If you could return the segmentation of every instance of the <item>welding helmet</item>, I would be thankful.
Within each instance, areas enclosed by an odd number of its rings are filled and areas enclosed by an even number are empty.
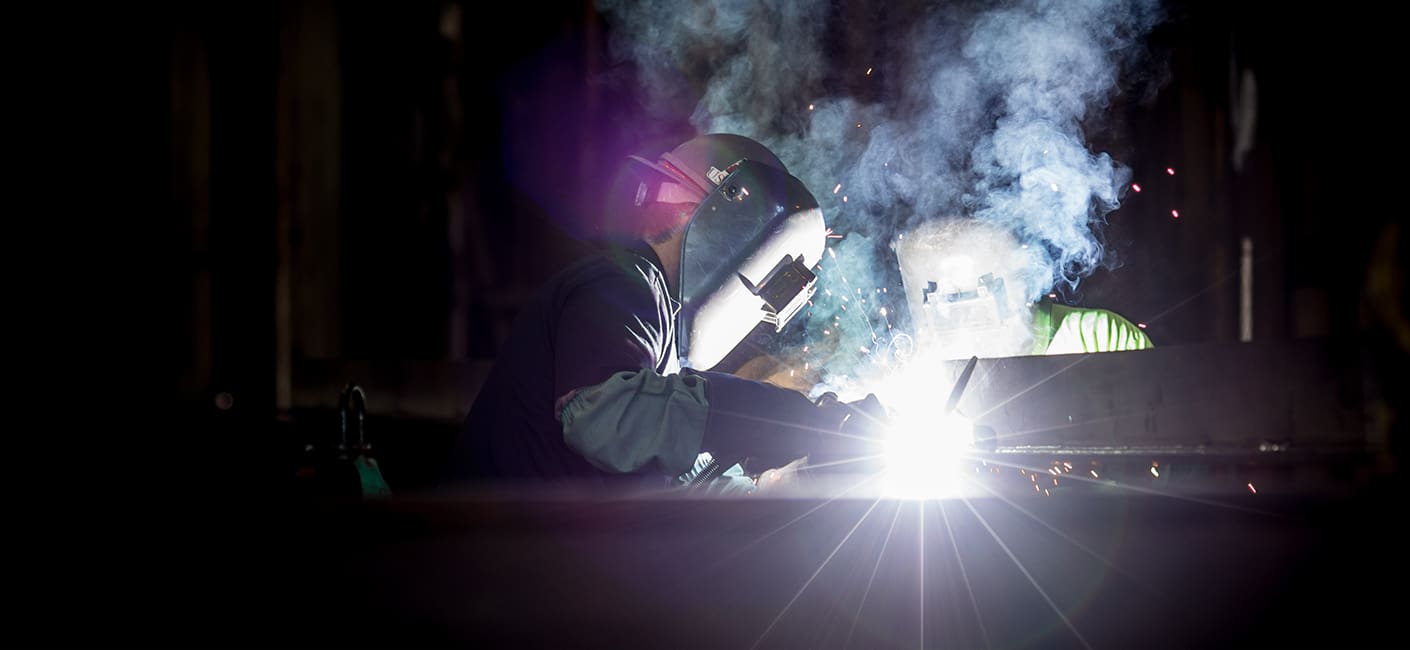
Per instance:
[[[653,161],[633,156],[632,161],[656,171],[657,182],[639,185],[637,199],[668,202],[699,201],[685,228],[679,271],[680,307],[677,318],[677,348],[683,368],[709,369],[718,363],[763,320],[780,331],[814,293],[817,278],[812,270],[823,252],[826,238],[824,220],[815,198],[769,149],[752,139],[734,134],[711,134],[695,137]]]
[[[893,244],[900,267],[918,353],[942,359],[958,359],[972,356],[1003,357],[1024,354],[1031,348],[1032,337],[1029,298],[1037,273],[1045,267],[1041,255],[1022,245],[1008,229],[971,218],[952,218],[930,221],[898,236]]]

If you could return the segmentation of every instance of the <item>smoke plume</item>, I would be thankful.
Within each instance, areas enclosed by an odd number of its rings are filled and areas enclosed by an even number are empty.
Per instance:
[[[1162,16],[1155,0],[1021,0],[922,7],[907,3],[736,0],[686,3],[661,0],[599,0],[614,55],[635,65],[645,108],[663,119],[687,111],[698,132],[737,132],[768,144],[818,198],[830,228],[842,238],[828,241],[832,252],[822,260],[821,289],[793,342],[835,355],[814,364],[845,375],[879,362],[876,350],[893,350],[894,332],[910,330],[893,243],[917,225],[943,219],[975,219],[1008,229],[1034,262],[1017,290],[1030,302],[1059,287],[1073,288],[1107,259],[1101,236],[1106,215],[1119,207],[1129,174],[1119,162],[1087,145],[1087,134],[1101,127],[1104,108],[1134,80],[1145,49],[1143,39]]]

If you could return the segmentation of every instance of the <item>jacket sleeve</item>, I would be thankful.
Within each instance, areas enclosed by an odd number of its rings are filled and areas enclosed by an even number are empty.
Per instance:
[[[650,473],[678,476],[690,470],[700,452],[709,408],[704,379],[695,376],[675,374],[664,376],[648,369],[615,373],[605,382],[573,392],[559,414],[566,444],[600,470],[615,473]]]
[[[840,432],[847,413],[844,409],[820,407],[798,392],[722,373],[689,371],[663,376],[650,370],[615,373],[608,381],[570,393],[560,412],[566,443],[600,470],[616,473],[653,473],[678,476],[690,471],[701,452],[707,452],[728,466],[748,460],[752,468],[773,468],[808,455],[830,458],[854,457],[876,452],[866,442]]]
[[[840,431],[849,413],[846,409],[820,407],[800,393],[769,384],[722,373],[685,371],[706,378],[710,407],[701,442],[702,448],[721,460],[736,461],[749,458],[749,466],[756,469],[780,467],[803,456],[832,459],[875,453],[870,444]]]
[[[1052,315],[1055,323],[1052,340],[1047,347],[1046,354],[1068,354],[1122,351],[1152,348],[1153,344],[1145,332],[1120,315],[1104,309],[1077,309],[1054,306]]]

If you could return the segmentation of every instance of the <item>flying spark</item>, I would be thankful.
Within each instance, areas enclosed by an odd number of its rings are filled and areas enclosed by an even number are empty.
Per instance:
[[[1253,483],[1249,482],[1247,486],[1251,493],[1257,494],[1257,491]]]
[[[1158,477],[1160,476],[1159,472],[1155,466],[1150,467],[1150,472],[1153,476]]]
[[[1100,478],[1096,470],[1090,470],[1090,474],[1095,478]]]
[[[810,111],[814,110],[814,104],[809,103],[811,104],[808,105],[808,110]]]
[[[1171,213],[1173,217],[1174,218],[1178,219],[1180,215],[1179,216],[1178,210],[1172,210]]]
[[[835,187],[833,191],[834,194],[837,194],[840,190],[841,185],[839,182]]]
[[[869,67],[866,72],[866,75],[869,76],[872,74],[873,68]]]
[[[1142,190],[1141,186],[1138,184],[1132,184],[1132,188],[1135,192],[1140,193]]]
[[[1175,175],[1175,170],[1172,168],[1167,167],[1169,168],[1166,169],[1167,174],[1171,176]]]

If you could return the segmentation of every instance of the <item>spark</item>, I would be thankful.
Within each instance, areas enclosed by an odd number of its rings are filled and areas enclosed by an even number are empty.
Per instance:
[[[841,183],[838,183],[835,187],[833,191],[834,194],[836,194],[840,191]]]
[[[1050,185],[1051,190],[1054,192],[1058,192],[1059,188],[1057,184],[1055,183],[1054,183]]]
[[[866,72],[865,74],[869,77],[872,73],[873,69],[872,67],[869,67]]]
[[[807,345],[803,346],[802,351],[803,353],[807,353],[809,348],[809,346],[805,346]]]
[[[1052,480],[1052,482],[1054,486],[1058,486],[1059,482],[1058,478],[1054,477]]]
[[[1153,476],[1158,477],[1160,476],[1158,469],[1154,466],[1150,467],[1150,472]]]
[[[1096,470],[1089,470],[1091,475],[1095,478],[1100,478]]]
[[[871,352],[867,347],[863,346],[859,346],[859,350],[864,354],[870,354]]]
[[[824,335],[830,335],[831,331],[826,329],[823,331]]]
[[[886,307],[882,306],[879,311],[881,316],[886,317],[888,312],[887,311]]]
[[[861,128],[862,127],[862,123],[858,122],[856,125],[857,128]]]
[[[1251,493],[1257,494],[1257,491],[1255,487],[1252,482],[1248,482],[1247,486]]]
[[[1173,176],[1175,175],[1175,171],[1173,168],[1167,167],[1166,171],[1168,175]]]
[[[1174,218],[1178,219],[1180,215],[1179,214],[1178,210],[1173,209],[1172,208],[1171,213],[1173,217]]]
[[[828,250],[830,256],[834,259],[836,259],[836,255],[835,250],[836,249],[830,248]]]
[[[1069,461],[1064,461],[1063,464],[1067,471],[1071,471],[1073,468],[1073,464]]]
[[[847,195],[843,195],[842,197],[842,201],[845,203],[848,202],[848,198]]]
[[[826,236],[829,238],[836,239],[842,239],[844,235],[838,234],[830,234]]]
[[[789,374],[790,377],[793,377],[795,372],[793,369],[790,369]]]
[[[808,110],[810,111],[814,110],[815,105],[811,103],[808,106]]]
[[[881,290],[883,294],[887,293],[887,289],[886,288],[882,288]]]
[[[1137,323],[1138,328],[1142,329],[1146,329],[1147,328],[1147,324],[1143,322],[1138,322],[1140,323]]]
[[[826,289],[824,289],[826,295],[830,297],[832,296],[832,294],[829,289],[824,288]]]
[[[1051,496],[1049,490],[1046,488],[1043,489],[1043,494],[1046,496]]]
[[[1139,193],[1143,190],[1139,184],[1135,184],[1133,183],[1131,187],[1135,192]]]

